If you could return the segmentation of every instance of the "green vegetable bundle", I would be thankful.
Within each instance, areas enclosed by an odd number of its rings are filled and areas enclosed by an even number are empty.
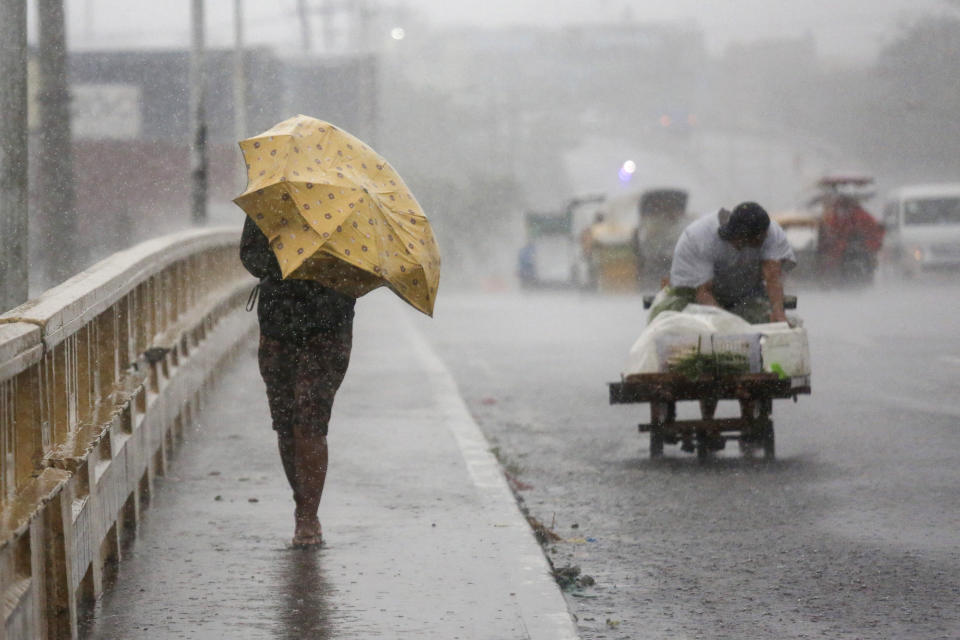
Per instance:
[[[701,353],[699,349],[695,352],[691,352],[671,360],[668,364],[668,371],[677,373],[689,379],[694,380],[704,376],[725,377],[749,372],[749,360],[746,355],[732,352],[722,352],[710,354]]]

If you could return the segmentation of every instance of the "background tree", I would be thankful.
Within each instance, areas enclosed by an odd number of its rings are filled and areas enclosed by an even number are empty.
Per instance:
[[[900,36],[881,52],[874,73],[882,103],[876,111],[875,135],[865,141],[865,151],[906,167],[917,178],[947,179],[956,176],[960,170],[960,157],[956,151],[960,144],[960,121],[956,118],[960,110],[960,17],[944,15],[925,18],[905,29]]]

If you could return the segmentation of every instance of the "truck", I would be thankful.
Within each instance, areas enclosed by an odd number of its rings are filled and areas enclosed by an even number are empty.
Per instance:
[[[641,288],[660,287],[669,276],[675,245],[681,234],[688,224],[693,221],[693,216],[687,213],[688,192],[674,188],[649,189],[641,194],[638,210],[639,218],[635,238],[638,278]]]

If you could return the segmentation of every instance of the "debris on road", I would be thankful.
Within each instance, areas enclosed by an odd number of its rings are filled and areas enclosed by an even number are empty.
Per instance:
[[[537,540],[541,545],[545,545],[549,542],[555,542],[562,541],[563,538],[547,527],[534,517],[528,514],[525,514]]]
[[[514,492],[532,490],[534,486],[520,480],[513,474],[506,470],[504,470],[504,474],[511,488]]]
[[[552,572],[554,577],[560,588],[566,591],[571,591],[593,586],[597,583],[593,577],[585,574],[581,574],[581,568],[578,566],[568,566],[562,567],[554,568]]]

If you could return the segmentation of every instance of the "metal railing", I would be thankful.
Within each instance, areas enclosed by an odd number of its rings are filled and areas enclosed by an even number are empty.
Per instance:
[[[155,476],[164,473],[168,457],[199,404],[216,367],[254,327],[253,314],[238,314],[253,282],[240,264],[237,256],[239,229],[190,231],[152,240],[114,255],[0,317],[0,585],[4,615],[0,638],[75,638],[84,609],[100,596],[127,539],[134,533]]]

